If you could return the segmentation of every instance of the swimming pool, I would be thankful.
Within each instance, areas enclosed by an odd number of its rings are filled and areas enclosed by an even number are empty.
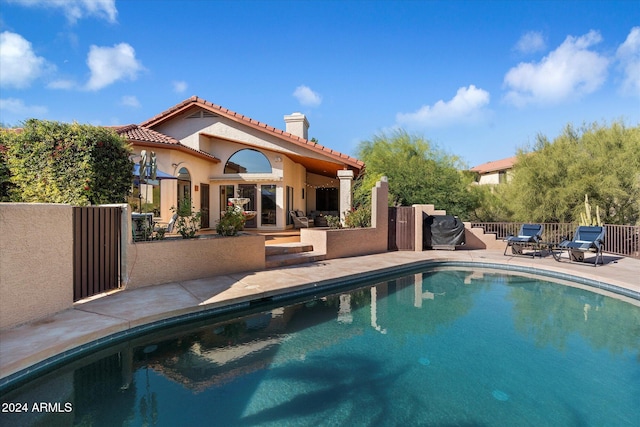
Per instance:
[[[370,284],[286,306],[265,305],[235,319],[212,318],[142,336],[74,362],[2,396],[1,425],[267,425],[618,425],[637,425],[640,413],[640,308],[635,303],[531,277],[485,270],[439,269]],[[27,413],[8,413],[20,404],[26,404]]]

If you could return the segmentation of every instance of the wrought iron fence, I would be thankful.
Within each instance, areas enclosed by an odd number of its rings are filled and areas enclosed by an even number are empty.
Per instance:
[[[609,253],[631,257],[640,259],[640,226],[615,225],[605,224],[606,232],[604,251]],[[543,223],[544,229],[543,236],[543,240],[547,242],[559,242],[565,239],[571,239],[578,224],[570,223]],[[522,223],[491,222],[490,223],[476,222],[472,222],[470,226],[475,227],[483,228],[486,233],[494,233],[498,239],[504,239],[510,235],[517,235],[521,227]]]

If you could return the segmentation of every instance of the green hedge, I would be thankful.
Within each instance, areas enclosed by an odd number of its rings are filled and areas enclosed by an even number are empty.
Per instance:
[[[127,142],[112,129],[103,127],[31,119],[25,122],[22,130],[3,130],[0,134],[0,157],[3,163],[0,167],[0,181],[4,200],[19,202],[66,203],[80,206],[90,204],[123,203],[131,190],[133,162],[129,159],[131,150]]]

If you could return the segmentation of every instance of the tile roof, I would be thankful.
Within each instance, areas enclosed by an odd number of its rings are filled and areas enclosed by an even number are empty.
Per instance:
[[[199,106],[211,112],[254,128],[266,133],[271,134],[281,139],[299,146],[307,148],[320,153],[359,170],[364,168],[364,162],[355,158],[290,133],[273,127],[265,123],[258,121],[202,99],[195,96],[193,96],[188,99],[170,108],[150,119],[140,124],[141,127],[149,128],[164,122],[181,113],[193,106]]]
[[[116,127],[116,132],[120,135],[126,137],[130,142],[137,143],[146,143],[166,145],[170,145],[178,149],[195,154],[215,162],[220,162],[220,159],[206,152],[189,147],[180,143],[180,141],[174,138],[148,128],[134,124]]]
[[[152,142],[177,145],[181,143],[176,139],[171,137],[150,129],[133,124],[130,124],[116,129],[117,133],[131,141]]]
[[[471,171],[480,173],[481,174],[498,171],[512,169],[517,160],[516,156],[513,157],[511,157],[481,164],[470,169]]]

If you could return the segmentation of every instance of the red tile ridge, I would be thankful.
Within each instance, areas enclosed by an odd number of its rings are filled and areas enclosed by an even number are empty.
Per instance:
[[[474,167],[469,170],[480,173],[485,173],[509,169],[513,167],[517,160],[517,156],[513,156],[508,158],[487,162],[480,165]]]
[[[194,95],[188,99],[170,108],[139,125],[143,127],[152,127],[170,118],[175,114],[179,114],[194,105],[204,106],[211,111],[212,109],[232,119],[238,120],[246,124],[282,137],[292,142],[302,146],[326,153],[330,153],[337,158],[344,159],[354,167],[362,168],[364,162],[325,147],[319,144],[266,124],[205,100]]]

